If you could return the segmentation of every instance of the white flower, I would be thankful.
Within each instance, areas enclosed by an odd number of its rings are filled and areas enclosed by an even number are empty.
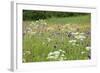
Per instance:
[[[58,60],[64,60],[65,54],[64,56],[65,51],[64,51],[60,49],[60,50],[52,52],[49,53],[47,59]]]
[[[73,46],[77,44],[75,43],[78,41],[74,40],[69,40],[69,44],[70,42]]]
[[[76,43],[72,43],[73,46],[77,44]]]
[[[69,40],[69,43],[76,43],[76,40]]]
[[[84,49],[86,49],[88,51],[92,48],[88,46]]]
[[[78,32],[72,32],[72,35],[78,35],[80,33]]]
[[[23,55],[27,54],[25,53],[24,51]]]
[[[81,32],[83,33],[80,33],[80,35],[84,35],[86,33]]]
[[[48,55],[47,59],[54,59],[54,60],[58,58],[59,56],[59,52],[55,51],[56,52],[50,52]]]
[[[36,23],[40,22],[38,21],[37,19]]]
[[[44,45],[45,43],[46,42],[41,43]]]
[[[66,55],[62,54],[61,57],[64,57]]]
[[[65,53],[66,52],[60,49],[59,52]]]
[[[53,56],[48,56],[47,59],[55,59],[55,57]]]
[[[62,53],[65,53],[65,51],[62,51]]]
[[[49,38],[47,38],[48,42],[50,42],[52,40]]]
[[[65,29],[63,28],[60,30],[65,31]]]
[[[64,57],[64,61],[65,60],[68,58]]]
[[[48,26],[47,31],[53,31],[55,29],[53,27],[49,27]]]
[[[28,55],[32,53],[29,51],[25,51],[25,54],[29,54]]]
[[[32,32],[32,29],[28,27],[27,30],[27,32],[30,32],[28,33]]]
[[[57,51],[52,52],[56,55],[60,55],[60,53],[61,52]]]
[[[78,35],[74,37],[77,39],[81,39],[82,40],[86,38],[86,37],[82,35]]]
[[[62,51],[60,48],[59,51]]]
[[[85,39],[82,38],[79,40],[83,41]]]
[[[45,23],[44,21],[44,25],[47,25],[46,21]]]
[[[35,22],[33,20],[30,25],[35,25]]]
[[[38,32],[36,32],[34,30],[34,33],[32,30],[31,34],[34,35]]]
[[[79,44],[76,44],[76,46],[79,46]]]
[[[47,55],[49,56],[53,55],[53,52],[51,52]]]
[[[84,54],[86,52],[82,51],[81,54]]]
[[[60,54],[60,52],[59,51],[55,51],[52,53],[56,54]]]

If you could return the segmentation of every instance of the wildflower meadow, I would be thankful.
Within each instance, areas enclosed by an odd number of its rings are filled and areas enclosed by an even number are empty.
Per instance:
[[[60,61],[77,60],[87,60],[91,59],[91,19],[91,15],[88,13],[78,13],[72,12],[74,13],[68,12],[61,12],[43,11],[39,11],[27,10],[23,10],[23,35],[22,33],[23,39],[22,59],[24,63],[31,62],[38,62],[55,61]]]

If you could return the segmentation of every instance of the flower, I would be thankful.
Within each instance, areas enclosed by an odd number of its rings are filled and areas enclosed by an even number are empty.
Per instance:
[[[82,51],[81,54],[84,54],[86,52]]]
[[[76,40],[69,40],[69,43],[76,43]]]
[[[47,59],[54,60],[62,60],[66,59],[65,54],[64,56],[65,51],[64,51],[60,49],[60,50],[52,52],[49,53]]]
[[[45,43],[46,42],[42,42],[43,46]]]
[[[55,51],[54,52],[50,52],[48,55],[47,59],[54,59],[55,60],[59,57],[60,53],[61,52]]]
[[[51,55],[52,56],[48,56],[47,59],[56,59],[56,57]]]
[[[52,40],[49,38],[47,38],[48,42],[50,42]]]
[[[48,55],[48,56],[53,55],[53,52],[50,52]]]
[[[62,54],[61,57],[64,57],[66,55]]]
[[[89,47],[88,45],[85,49],[88,51],[91,49],[90,45]]]
[[[79,40],[83,41],[85,39],[82,38]]]
[[[78,35],[80,33],[78,32],[72,32],[72,35]]]
[[[86,33],[81,32],[80,35],[84,35]]]
[[[25,51],[25,54],[29,54],[28,55],[32,53],[29,51]]]
[[[38,21],[37,19],[36,23],[40,22]]]
[[[76,43],[72,43],[73,46],[77,44]]]
[[[30,32],[32,35],[34,35],[38,32],[35,31]]]
[[[82,40],[86,38],[86,37],[82,35],[78,35],[74,37],[77,39],[81,39]]]
[[[60,49],[59,51],[63,53],[64,53],[66,52]]]

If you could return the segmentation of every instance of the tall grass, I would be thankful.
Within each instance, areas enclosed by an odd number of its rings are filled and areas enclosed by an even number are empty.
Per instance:
[[[80,25],[85,24],[90,24],[91,20],[90,21],[91,17],[88,15],[83,15],[85,16],[79,15],[81,16],[68,17],[57,18],[53,17],[53,18],[46,19],[46,22],[49,24],[82,24]]]
[[[24,63],[29,62],[36,62],[47,61],[51,61],[68,60],[86,60],[90,59],[91,49],[90,51],[91,41],[90,28],[91,30],[90,16],[78,16],[76,17],[71,17],[55,18],[46,19],[41,21],[42,20],[32,21],[23,21],[23,61]],[[54,53],[58,53],[58,55],[56,54]],[[50,30],[47,30],[48,29]]]

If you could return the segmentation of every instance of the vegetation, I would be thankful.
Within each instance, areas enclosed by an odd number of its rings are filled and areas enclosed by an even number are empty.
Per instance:
[[[31,21],[35,20],[44,19],[52,18],[55,17],[53,18],[58,17],[67,17],[76,16],[85,15],[89,15],[89,13],[79,13],[67,12],[68,13],[64,12],[60,12],[50,11],[37,11],[27,10],[23,10],[23,20],[33,20]]]
[[[29,62],[34,62],[51,61],[57,61],[74,60],[86,60],[91,59],[91,34],[90,29],[91,31],[90,18],[90,14],[86,13],[74,13],[60,12],[42,11],[30,11],[24,10],[23,13],[23,61],[24,63]]]

